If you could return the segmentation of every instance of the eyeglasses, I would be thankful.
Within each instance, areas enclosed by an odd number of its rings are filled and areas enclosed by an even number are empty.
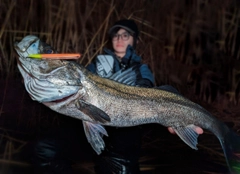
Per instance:
[[[123,41],[127,41],[129,38],[130,34],[127,32],[125,32],[121,34],[114,34],[112,38],[113,41],[119,40],[119,38],[120,36]]]

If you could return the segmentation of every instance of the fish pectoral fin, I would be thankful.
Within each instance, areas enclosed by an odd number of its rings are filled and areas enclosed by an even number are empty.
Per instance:
[[[81,100],[79,100],[76,105],[78,109],[86,115],[90,117],[95,121],[97,121],[101,123],[110,122],[110,118],[104,111],[97,107],[91,104]]]
[[[107,132],[104,127],[99,124],[95,124],[90,122],[84,121],[83,120],[83,125],[85,133],[86,136],[88,141],[91,145],[94,150],[95,150],[98,155],[104,150],[105,144],[102,138],[104,136],[102,135],[108,136]]]
[[[189,125],[185,127],[173,127],[174,130],[179,137],[188,145],[192,148],[196,150],[198,150],[197,145],[198,144],[198,140],[197,140],[199,135],[196,131],[197,126],[196,126],[192,124],[190,125]]]

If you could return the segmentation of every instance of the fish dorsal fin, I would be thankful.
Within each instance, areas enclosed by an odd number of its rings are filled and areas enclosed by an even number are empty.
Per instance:
[[[120,83],[131,86],[135,86],[138,74],[138,71],[136,71],[137,66],[138,65],[134,66],[125,70],[120,70],[118,71],[108,78],[108,79],[113,80]]]
[[[198,126],[196,126],[192,124],[190,125],[189,125],[185,127],[175,127],[173,128],[177,135],[188,145],[192,148],[196,150],[198,149],[197,146],[198,142],[197,138],[198,139],[199,134],[195,131],[197,127]]]
[[[101,123],[109,122],[110,120],[110,118],[104,111],[97,107],[91,104],[81,100],[79,100],[76,105],[78,109],[86,115],[93,119],[95,121],[97,121]]]
[[[94,150],[95,150],[97,154],[99,154],[104,150],[105,144],[103,139],[102,138],[103,135],[108,136],[107,132],[104,127],[99,124],[94,124],[90,122],[84,121],[83,120],[83,125],[85,133],[86,136],[88,141],[91,145]]]

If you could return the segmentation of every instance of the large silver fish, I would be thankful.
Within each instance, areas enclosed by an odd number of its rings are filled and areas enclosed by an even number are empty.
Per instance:
[[[25,86],[32,99],[42,103],[53,110],[62,114],[82,120],[87,139],[95,151],[100,154],[104,147],[103,135],[108,135],[103,125],[119,127],[126,127],[152,123],[158,123],[167,127],[172,127],[178,136],[188,145],[193,149],[197,149],[197,139],[199,135],[196,131],[196,126],[209,130],[218,137],[224,152],[229,169],[233,173],[240,173],[240,138],[223,123],[214,117],[207,111],[197,104],[185,98],[172,88],[168,87],[164,89],[144,88],[129,86],[134,84],[134,68],[124,72],[118,72],[109,79],[104,79],[89,72],[82,66],[73,61],[44,59],[43,60],[28,58],[28,54],[36,54],[49,52],[50,47],[41,42],[38,37],[30,35],[23,38],[21,42],[15,44],[15,49],[19,55],[18,62],[18,67],[23,77]],[[128,85],[120,84],[124,83]]]

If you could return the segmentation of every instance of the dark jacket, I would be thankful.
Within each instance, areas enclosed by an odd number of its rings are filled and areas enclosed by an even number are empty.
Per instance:
[[[126,53],[126,54],[119,62],[119,59],[117,57],[111,50],[107,49],[104,50],[107,55],[111,55],[114,58],[113,73],[119,72],[117,71],[121,70],[125,70],[134,66],[135,66],[138,68],[134,70],[139,72],[135,73],[137,74],[136,86],[145,87],[153,87],[154,85],[154,77],[151,71],[146,64],[142,64],[141,61],[141,57],[136,54],[134,50],[131,46],[128,46]],[[92,63],[87,66],[87,69],[92,72],[97,74],[96,67],[96,61],[95,59]]]

